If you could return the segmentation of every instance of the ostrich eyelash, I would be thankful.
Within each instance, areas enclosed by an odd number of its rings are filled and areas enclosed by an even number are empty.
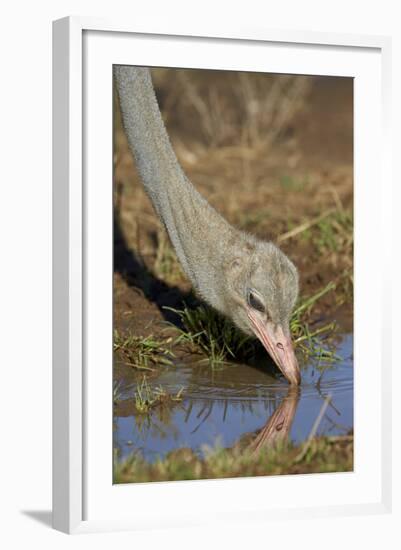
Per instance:
[[[248,293],[248,302],[249,306],[258,311],[264,313],[265,311],[265,307],[263,303],[250,291]]]

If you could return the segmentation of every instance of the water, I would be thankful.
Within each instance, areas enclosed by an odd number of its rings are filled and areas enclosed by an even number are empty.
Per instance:
[[[172,407],[157,407],[146,415],[138,415],[135,411],[133,400],[129,399],[116,409],[114,420],[114,445],[120,452],[122,457],[138,451],[150,462],[180,447],[189,447],[201,455],[206,445],[230,447],[241,437],[262,429],[257,438],[253,437],[254,446],[263,445],[276,439],[288,439],[298,444],[308,437],[320,413],[324,412],[317,428],[317,435],[341,435],[353,428],[353,335],[344,335],[338,345],[337,353],[343,359],[323,372],[310,365],[302,371],[302,384],[300,389],[291,389],[283,377],[273,378],[262,369],[244,365],[225,365],[216,371],[205,365],[184,365],[164,371],[154,382],[149,381],[149,385],[160,385],[170,393],[175,393],[184,385],[184,399]],[[124,397],[131,398],[136,389],[131,387],[126,392]]]

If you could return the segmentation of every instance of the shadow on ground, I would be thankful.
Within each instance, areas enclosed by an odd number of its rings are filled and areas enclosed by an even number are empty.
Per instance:
[[[163,318],[167,321],[176,324],[177,322],[177,315],[167,310],[166,307],[181,309],[184,302],[190,307],[194,307],[200,303],[192,292],[186,292],[175,286],[170,286],[166,283],[155,276],[129,246],[121,227],[118,212],[115,210],[113,223],[114,237],[114,272],[119,273],[129,287],[133,288],[140,289],[146,299],[157,306]]]
[[[22,510],[21,513],[30,518],[48,527],[52,527],[52,511],[50,510]]]

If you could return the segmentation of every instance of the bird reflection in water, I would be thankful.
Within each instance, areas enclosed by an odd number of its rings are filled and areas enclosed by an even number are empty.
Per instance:
[[[126,425],[127,432],[122,427],[115,432],[115,443],[118,448],[125,439],[132,441],[133,448],[141,452],[150,459],[181,446],[192,448],[195,452],[199,452],[205,444],[212,446],[222,438],[226,440],[228,447],[239,445],[240,449],[246,449],[256,453],[264,449],[283,444],[288,440],[300,397],[300,390],[296,387],[290,387],[283,398],[278,394],[273,397],[262,396],[256,401],[245,399],[189,399],[177,404],[172,408],[157,407],[150,415],[133,415],[130,410],[119,409],[120,424],[124,417],[132,419]],[[234,425],[245,420],[268,418],[255,437],[255,421],[250,421],[248,430],[243,426],[242,435],[238,434],[236,440],[232,439]]]
[[[270,417],[265,425],[260,431],[255,439],[251,443],[248,448],[255,453],[261,450],[284,444],[287,442],[298,405],[300,394],[298,387],[290,387],[289,391]]]

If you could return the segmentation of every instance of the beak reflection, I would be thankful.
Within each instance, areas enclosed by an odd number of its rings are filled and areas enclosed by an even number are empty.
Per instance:
[[[269,418],[266,424],[261,430],[253,442],[250,444],[249,449],[255,453],[265,448],[269,448],[287,442],[298,405],[300,394],[299,388],[291,386],[287,394],[274,412]]]

